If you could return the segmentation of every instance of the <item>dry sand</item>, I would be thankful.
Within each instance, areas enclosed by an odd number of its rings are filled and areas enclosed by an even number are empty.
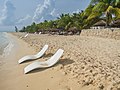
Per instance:
[[[0,85],[0,89],[3,90],[120,90],[120,40],[116,40],[114,39],[89,36],[73,36],[43,35],[29,34],[26,38],[22,38],[22,40],[18,39],[12,35],[12,37],[16,38],[14,40],[18,42],[16,47],[18,47],[15,52],[17,51],[17,54],[6,61],[4,61],[4,62],[0,69],[0,81],[1,81]],[[37,60],[39,61],[46,60],[51,56],[60,48],[64,49],[64,53],[63,56],[57,64],[53,67],[46,69],[39,69],[32,72],[28,74],[23,74],[23,68],[27,65],[34,61],[24,63],[20,65],[17,64],[18,59],[25,55],[29,54],[33,54],[39,51],[45,44],[49,44],[49,48],[47,51],[45,56],[40,59]],[[14,33],[12,34],[18,37],[18,38],[26,34],[22,33]]]

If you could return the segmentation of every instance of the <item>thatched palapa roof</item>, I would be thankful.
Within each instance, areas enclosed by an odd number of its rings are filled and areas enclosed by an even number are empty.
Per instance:
[[[72,27],[67,30],[69,31],[75,31],[79,30],[75,27]]]
[[[105,26],[106,24],[107,23],[103,20],[101,20],[99,21],[92,26]]]
[[[120,19],[113,21],[113,24],[112,22],[110,26],[115,27],[120,27]]]

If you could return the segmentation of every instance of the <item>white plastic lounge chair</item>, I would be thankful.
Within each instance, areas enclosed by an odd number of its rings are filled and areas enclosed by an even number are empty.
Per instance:
[[[26,38],[28,35],[27,33],[24,37]]]
[[[25,35],[20,37],[21,38],[26,38],[29,34],[28,33],[26,34]]]
[[[60,57],[61,57],[64,51],[65,50],[59,49],[49,60],[41,62],[37,61],[32,63],[24,68],[24,72],[25,74],[35,69],[42,68],[47,68],[52,66],[58,62]]]
[[[35,55],[29,55],[25,56],[18,61],[19,64],[25,61],[36,59],[37,59],[43,56],[47,49],[48,49],[48,45],[45,45],[40,52]]]

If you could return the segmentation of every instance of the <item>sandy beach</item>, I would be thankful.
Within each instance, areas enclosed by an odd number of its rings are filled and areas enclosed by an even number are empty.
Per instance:
[[[86,35],[82,32],[80,36],[79,35],[67,36],[56,35],[40,34],[30,34],[25,38],[21,38],[20,40],[20,37],[25,35],[25,33],[10,33],[11,38],[13,38],[14,43],[16,43],[14,47],[15,48],[13,52],[3,61],[2,62],[0,68],[0,89],[3,90],[119,90],[120,88],[120,40],[117,35],[117,38],[112,37],[107,37],[108,34],[102,36],[98,35]],[[38,59],[38,61],[43,61],[48,59],[49,58],[60,48],[64,50],[64,53],[62,57],[58,63],[54,66],[50,68],[44,69],[39,69],[25,75],[23,71],[24,67],[37,60],[30,61],[19,65],[18,60],[22,57],[26,55],[34,54],[40,51],[41,49],[45,44],[49,44],[49,48],[46,53],[42,58]],[[110,35],[114,34],[110,32]]]

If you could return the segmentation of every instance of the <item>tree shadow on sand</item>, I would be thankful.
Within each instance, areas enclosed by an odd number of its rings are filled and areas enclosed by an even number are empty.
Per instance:
[[[68,58],[64,58],[66,59],[60,59],[59,62],[51,67],[47,68],[43,68],[35,69],[29,72],[28,74],[36,73],[39,72],[49,69],[53,67],[56,67],[61,64],[64,66],[74,63],[74,61]]]

